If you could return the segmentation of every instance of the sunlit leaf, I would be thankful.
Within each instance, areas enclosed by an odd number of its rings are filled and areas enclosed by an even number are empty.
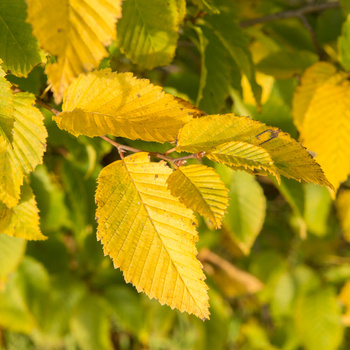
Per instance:
[[[5,70],[9,70],[12,74],[19,76],[27,76],[34,66],[44,61],[44,56],[39,50],[37,39],[32,34],[32,28],[26,21],[26,2],[23,0],[2,0],[0,8],[0,58],[2,58],[4,62],[3,66]]]
[[[0,200],[9,207],[15,206],[18,202],[20,194],[20,186],[22,185],[24,176],[35,169],[36,166],[41,163],[45,148],[45,141],[47,133],[43,123],[43,116],[37,108],[33,107],[34,99],[32,95],[27,93],[19,93],[14,96],[14,110],[13,117],[15,121],[13,128],[13,140],[12,144],[0,134]]]
[[[139,292],[143,291],[151,298],[156,298],[163,304],[167,304],[174,308],[192,313],[204,319],[209,317],[207,287],[204,282],[205,277],[201,269],[201,265],[196,258],[197,251],[195,246],[198,236],[195,228],[196,222],[192,212],[171,195],[166,185],[166,181],[172,171],[162,162],[153,164],[149,161],[147,153],[137,153],[120,161],[114,162],[102,170],[99,177],[99,185],[96,193],[98,226],[98,239],[102,241],[104,252],[112,257],[115,267],[122,269],[126,282],[132,282]]]
[[[0,68],[0,136],[10,144],[13,140],[13,134],[12,134],[14,123],[14,119],[13,115],[14,111],[13,100],[14,97],[11,91],[11,85],[5,78],[5,72]],[[1,59],[0,62],[1,65]]]
[[[56,103],[61,102],[64,93],[75,77],[84,71],[89,71],[98,66],[101,59],[108,54],[105,47],[111,43],[112,39],[116,39],[116,21],[121,15],[121,1],[106,0],[100,1],[92,0],[71,0],[63,2],[59,0],[46,0],[42,1],[28,0],[28,20],[33,27],[33,33],[38,39],[41,46],[51,54],[57,56],[57,63],[49,64],[46,67],[46,71],[49,81],[52,85]]]
[[[294,121],[297,127],[301,128],[303,124],[305,115],[307,111],[311,101],[318,87],[333,75],[336,71],[335,67],[331,64],[326,62],[319,62],[314,65],[306,70],[301,79],[301,84],[296,89],[295,94],[293,100],[293,113]]]
[[[150,84],[148,80],[134,78],[131,73],[116,74],[107,69],[80,76],[71,86],[67,92],[63,106],[63,112],[54,118],[60,128],[67,130],[75,135],[83,134],[91,137],[109,134],[135,139],[160,142],[171,141],[175,139],[180,128],[187,122],[192,119],[192,115],[198,115],[200,111],[196,107],[190,108],[188,102],[184,103],[179,99],[175,99],[172,95],[167,94],[162,91],[161,87]]]
[[[180,16],[178,9],[178,0],[168,0],[170,1],[156,0],[151,1],[145,0],[128,0],[123,3],[123,17],[118,24],[118,45],[128,58],[139,65],[144,68],[151,69],[157,66],[161,66],[168,65],[174,57],[178,35],[178,28]]]
[[[346,308],[345,312],[343,315],[342,320],[344,325],[348,327],[350,326],[350,280],[348,280],[342,288],[339,297],[339,299]]]
[[[262,123],[254,121],[247,117],[238,117],[233,114],[227,114],[225,115],[216,115],[206,116],[198,119],[194,119],[185,125],[181,130],[178,137],[176,150],[180,151],[193,152],[205,151],[210,154],[215,148],[229,142],[235,141],[239,141],[251,144],[262,148],[268,152],[273,162],[271,166],[271,170],[277,169],[278,174],[300,181],[301,180],[327,186],[332,188],[332,186],[325,177],[321,169],[308,152],[296,141],[287,134],[278,129],[273,127],[269,127]],[[259,170],[258,173],[268,175],[266,171]],[[245,170],[242,163],[242,170]]]
[[[21,198],[18,204],[14,208],[9,208],[4,204],[0,202],[0,233],[4,233],[10,236],[23,238],[29,240],[43,240],[47,238],[41,232],[39,226],[39,216],[35,198],[29,185],[25,184],[22,187]]]
[[[350,190],[346,190],[344,191],[339,193],[339,196],[337,197],[336,204],[337,212],[343,232],[344,237],[348,243],[349,241],[350,243]]]
[[[185,166],[180,167],[169,176],[167,183],[172,195],[179,198],[180,201],[188,207],[206,217],[213,223],[216,228],[219,228],[228,203],[228,191],[217,173],[212,168],[197,164]]]
[[[341,314],[336,295],[333,289],[329,287],[325,287],[318,290],[299,295],[294,310],[295,324],[298,336],[302,344],[306,350],[312,350],[316,349],[323,350],[338,350],[342,340],[343,328],[341,322]]]
[[[317,88],[305,114],[304,120],[300,129],[300,136],[303,143],[308,149],[316,154],[316,160],[321,166],[327,177],[336,190],[342,181],[346,180],[350,170],[350,112],[349,108],[350,90],[350,83],[347,79],[347,73],[339,73],[334,75]]]

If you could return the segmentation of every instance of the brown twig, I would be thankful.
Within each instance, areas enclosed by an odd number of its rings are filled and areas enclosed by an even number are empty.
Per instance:
[[[268,15],[262,17],[256,18],[251,19],[240,22],[240,26],[244,28],[252,26],[259,24],[277,20],[296,17],[300,18],[305,15],[311,13],[318,12],[329,9],[341,7],[339,2],[330,2],[328,3],[310,4],[295,10],[283,11]]]
[[[60,113],[61,113],[61,112],[57,110],[48,104],[44,102],[41,98],[36,98],[36,104],[37,104],[46,109],[50,111],[56,116]]]

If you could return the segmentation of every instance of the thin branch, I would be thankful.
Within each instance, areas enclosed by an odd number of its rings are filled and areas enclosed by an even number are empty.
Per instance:
[[[274,14],[269,15],[240,22],[240,26],[244,28],[246,27],[253,26],[259,24],[277,20],[296,17],[301,19],[301,16],[305,16],[307,14],[321,11],[334,8],[339,8],[341,3],[337,2],[324,3],[316,4],[310,4],[295,10],[291,10],[278,12]]]
[[[37,104],[50,111],[56,116],[60,113],[61,113],[61,112],[57,110],[48,104],[44,102],[41,98],[36,98],[36,104]]]

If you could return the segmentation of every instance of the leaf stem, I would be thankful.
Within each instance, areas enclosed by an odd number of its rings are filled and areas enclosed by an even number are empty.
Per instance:
[[[291,10],[283,11],[268,15],[262,17],[256,18],[251,19],[240,22],[240,26],[244,28],[267,22],[283,19],[296,17],[299,18],[307,14],[322,11],[328,9],[336,8],[340,7],[340,3],[338,2],[320,3],[310,4],[295,10]]]
[[[61,112],[57,110],[53,107],[46,103],[40,98],[37,97],[36,100],[36,104],[37,104],[46,109],[50,111],[56,116],[60,113],[61,113]]]

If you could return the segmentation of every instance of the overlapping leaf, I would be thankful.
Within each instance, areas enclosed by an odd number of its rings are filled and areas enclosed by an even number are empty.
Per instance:
[[[268,127],[264,124],[250,119],[246,117],[238,117],[233,114],[228,114],[224,115],[218,115],[206,116],[199,119],[194,119],[185,125],[181,130],[179,134],[176,148],[178,151],[195,152],[205,151],[208,157],[219,147],[229,142],[236,141],[244,142],[261,148],[269,154],[273,162],[269,167],[265,161],[265,164],[258,163],[262,160],[267,161],[266,157],[261,158],[261,153],[255,152],[250,160],[256,161],[259,165],[254,171],[260,174],[266,174],[272,173],[277,177],[280,175],[300,181],[312,182],[332,188],[332,186],[325,177],[321,169],[308,152],[297,142],[287,134],[276,128],[272,127]],[[242,170],[249,170],[243,168],[246,163],[242,163]]]
[[[24,0],[2,0],[0,8],[0,56],[4,61],[3,68],[18,76],[27,76],[34,66],[40,63],[44,60],[44,56],[39,50],[37,39],[33,36],[31,26],[26,21],[26,4]]]
[[[41,46],[51,54],[57,56],[57,63],[49,64],[45,68],[54,93],[56,103],[61,102],[64,92],[74,79],[77,76],[82,72],[91,70],[97,66],[102,58],[108,55],[105,46],[110,44],[112,40],[116,38],[116,21],[121,15],[121,1],[115,0],[92,1],[90,0],[71,0],[63,2],[59,0],[46,0],[42,1],[28,0],[28,20],[33,27],[33,32],[38,39]]]
[[[197,251],[194,245],[198,238],[195,219],[191,210],[186,208],[178,199],[172,196],[166,185],[166,181],[172,171],[162,162],[153,164],[149,161],[147,153],[137,153],[122,160],[112,163],[101,171],[99,178],[99,185],[96,193],[98,225],[98,238],[102,241],[105,254],[110,255],[113,260],[115,267],[119,267],[123,272],[126,281],[134,284],[139,292],[143,291],[151,298],[156,298],[163,304],[167,304],[182,311],[193,313],[203,319],[209,318],[207,288],[203,281],[205,277],[201,269],[201,265],[196,258]]]
[[[216,228],[221,227],[221,222],[228,204],[228,198],[227,193],[228,191],[218,175],[212,168],[197,164],[185,166],[180,167],[168,177],[167,183],[172,195],[179,198],[180,202],[184,203],[188,207],[206,217],[213,223]]]
[[[178,0],[168,0],[170,1],[156,0],[151,1],[145,0],[128,0],[123,3],[123,17],[118,23],[118,45],[128,58],[142,67],[149,69],[159,66],[168,65],[174,57],[178,35],[178,28],[182,15],[181,5]]]
[[[298,113],[298,109],[293,110],[295,118],[299,120],[299,126],[300,136],[303,143],[308,149],[316,154],[316,160],[321,166],[332,185],[337,189],[341,182],[345,180],[350,172],[350,99],[350,83],[347,79],[347,73],[336,73],[325,79],[325,75],[318,75],[320,67],[316,65],[306,72],[300,89],[296,91],[294,105],[301,99],[300,95],[307,89],[312,75],[316,75],[318,79],[313,80],[319,84],[311,85],[310,92],[311,97],[305,112],[303,119]],[[330,72],[332,69],[329,67],[326,69]]]
[[[125,137],[133,140],[137,139],[160,142],[171,141],[175,139],[180,128],[187,122],[192,119],[192,115],[200,114],[197,108],[191,107],[189,103],[185,103],[169,94],[164,93],[160,87],[150,84],[148,80],[134,78],[131,73],[113,73],[108,69],[81,76],[72,84],[66,94],[63,106],[63,113],[59,114],[55,119],[60,128],[67,130],[75,135],[83,134],[91,137],[108,134]]]
[[[27,184],[22,185],[21,198],[17,206],[9,208],[4,204],[0,202],[0,233],[4,233],[10,236],[23,238],[29,240],[43,240],[47,238],[41,232],[39,226],[39,213],[33,193],[29,185]]]
[[[13,137],[12,133],[13,129],[14,121],[13,113],[14,113],[13,99],[13,95],[11,91],[11,85],[5,78],[5,73],[0,67],[0,137],[4,138],[8,143],[12,143]],[[2,62],[0,59],[0,64]]]
[[[0,200],[9,207],[14,207],[18,202],[20,195],[20,186],[22,185],[24,176],[35,169],[36,166],[41,163],[45,147],[45,141],[47,133],[43,123],[43,116],[37,108],[33,107],[34,102],[33,95],[26,93],[17,93],[13,98],[14,111],[13,116],[14,120],[13,133],[13,141],[11,144],[9,140],[0,135]]]

